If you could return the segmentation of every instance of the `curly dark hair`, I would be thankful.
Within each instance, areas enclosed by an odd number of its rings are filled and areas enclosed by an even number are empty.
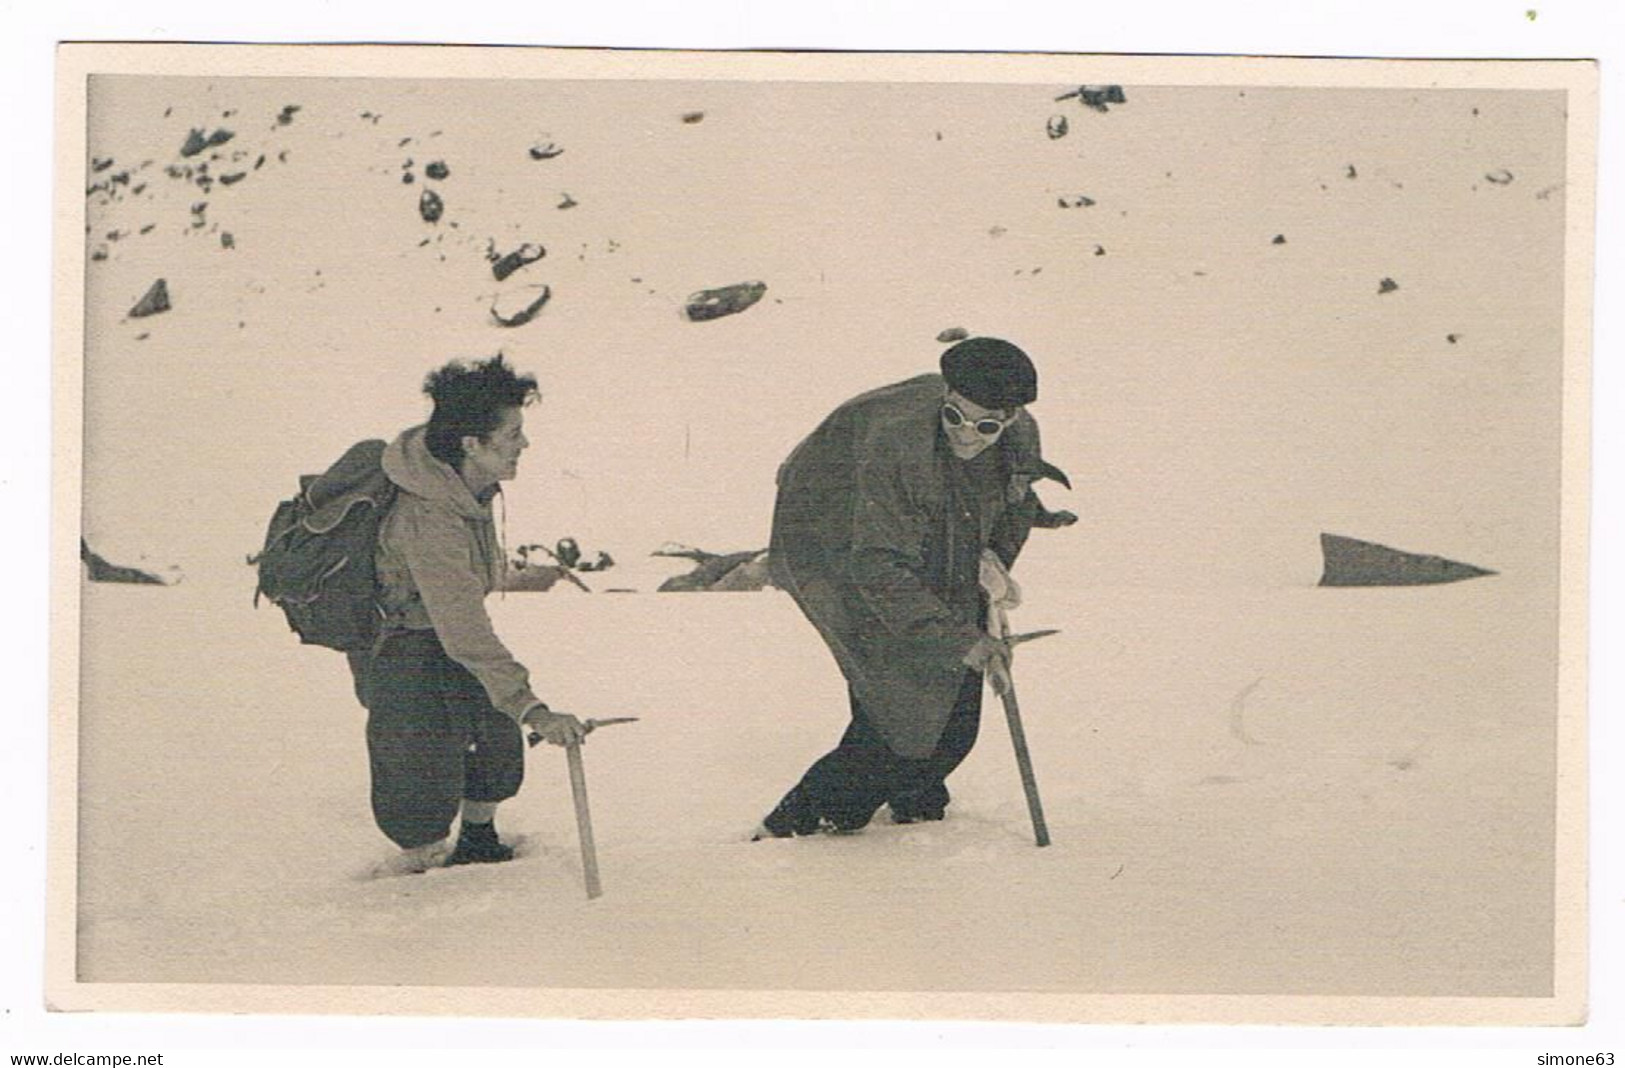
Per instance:
[[[455,359],[426,376],[423,392],[433,400],[434,408],[426,432],[426,445],[431,455],[456,469],[464,459],[463,438],[472,435],[484,440],[497,428],[506,409],[525,406],[540,396],[534,375],[517,375],[500,352],[495,357],[469,365]]]

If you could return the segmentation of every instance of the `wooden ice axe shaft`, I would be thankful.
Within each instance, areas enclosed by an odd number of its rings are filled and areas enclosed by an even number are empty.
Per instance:
[[[601,896],[602,892],[591,821],[581,748],[577,742],[566,746],[569,772],[581,851],[586,890],[589,900]]]
[[[1009,729],[1034,833],[1036,845],[1041,848],[1049,845],[1050,841],[1022,723],[1013,681],[1002,696]]]
[[[1001,696],[1037,846],[1046,848],[1050,841],[1019,709],[1012,673],[1005,691]],[[989,620],[989,628],[995,637],[1006,642],[1008,646],[1056,633],[1056,630],[1044,630],[1021,635],[1008,636],[1008,622],[1004,608],[996,608]]]

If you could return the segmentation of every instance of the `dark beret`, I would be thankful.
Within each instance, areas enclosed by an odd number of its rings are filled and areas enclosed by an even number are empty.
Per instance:
[[[984,337],[976,337],[959,342],[945,351],[941,358],[941,372],[950,389],[981,407],[991,409],[1008,409],[1034,402],[1037,395],[1037,373],[1032,361],[1020,348],[1006,341]]]

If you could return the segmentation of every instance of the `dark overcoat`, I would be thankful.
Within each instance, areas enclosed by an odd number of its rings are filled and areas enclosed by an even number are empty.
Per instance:
[[[966,671],[961,659],[982,634],[986,608],[978,579],[981,550],[990,547],[1010,566],[1023,546],[1039,506],[1030,483],[1042,470],[1036,425],[1024,410],[996,443],[973,461],[954,458],[940,429],[940,410],[947,391],[941,375],[927,374],[865,393],[840,406],[792,452],[780,468],[768,563],[775,583],[788,592],[821,634],[874,725],[897,754],[914,759],[928,756],[942,733]]]

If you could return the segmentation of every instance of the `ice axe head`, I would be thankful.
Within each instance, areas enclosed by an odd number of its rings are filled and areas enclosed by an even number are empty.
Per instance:
[[[1012,646],[1060,633],[1059,629],[1049,628],[1010,635],[1003,639],[1007,645]]]

